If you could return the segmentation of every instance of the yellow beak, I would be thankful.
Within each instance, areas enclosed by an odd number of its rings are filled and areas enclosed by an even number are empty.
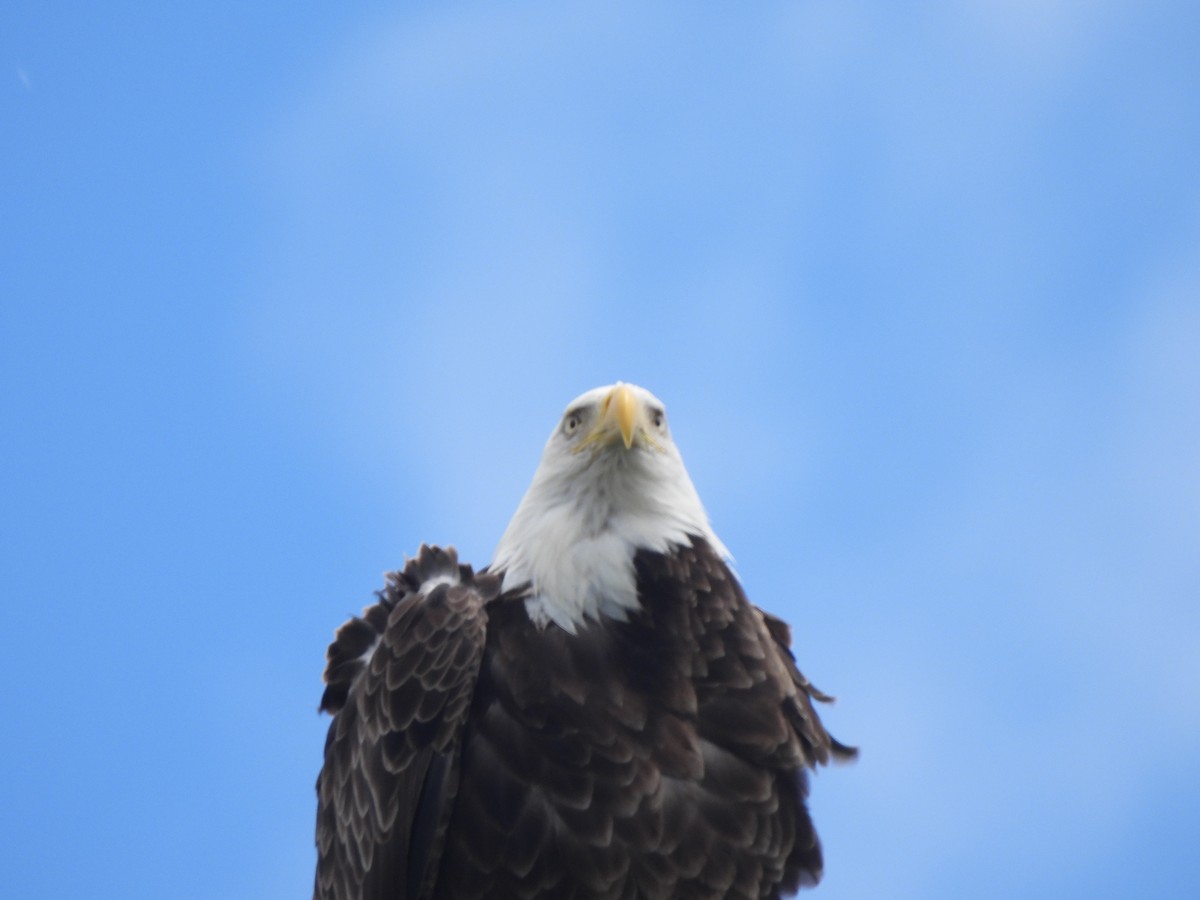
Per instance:
[[[630,449],[632,445],[639,407],[637,399],[626,384],[618,384],[609,395],[605,402],[606,410],[606,419],[614,419],[622,437],[625,448]]]
[[[618,433],[626,450],[631,449],[638,431],[641,414],[641,404],[629,386],[619,382],[602,401],[598,419],[589,434],[575,447],[574,452],[578,453],[590,446],[598,444],[603,446],[615,442]]]

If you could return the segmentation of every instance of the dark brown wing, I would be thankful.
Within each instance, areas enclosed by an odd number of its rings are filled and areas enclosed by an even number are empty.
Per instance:
[[[486,614],[483,607],[497,592],[498,580],[458,565],[454,550],[423,547],[402,573],[393,573],[375,605],[342,627],[329,649],[323,710],[335,713],[326,742],[324,766],[318,779],[317,866],[314,896],[318,900],[408,900],[429,895],[443,843],[445,827],[457,790],[461,736],[474,692],[485,642]]]
[[[703,771],[693,796],[697,815],[688,822],[672,858],[680,875],[679,884],[692,896],[732,898],[776,898],[791,891],[810,873],[814,882],[820,870],[819,848],[804,801],[806,756],[784,711],[793,686],[774,652],[774,643],[731,570],[705,540],[693,538],[691,547],[680,547],[661,559],[646,556],[639,571],[641,596],[669,600],[652,607],[662,629],[686,636],[690,650],[681,658],[683,676],[674,687],[686,708],[688,693],[694,694],[694,740],[703,757]],[[682,615],[674,624],[660,617]]]
[[[783,711],[797,742],[806,766],[813,767],[833,761],[849,761],[857,756],[858,750],[834,739],[822,724],[812,701],[832,702],[833,698],[817,690],[799,670],[790,647],[791,635],[789,626],[780,619],[756,607],[751,607],[760,619],[760,628],[765,642],[774,652],[768,657],[768,665],[788,686],[783,701]],[[794,843],[785,864],[785,886],[790,890],[819,883],[824,865],[823,853],[818,836],[807,810],[808,778],[802,767],[793,775],[793,789],[806,813],[798,820]]]
[[[671,678],[670,668],[657,674],[656,681],[675,708],[686,709],[689,692],[694,692],[694,727],[705,764],[699,792],[693,793],[700,816],[689,825],[688,840],[673,855],[678,872],[689,872],[693,864],[684,851],[692,847],[727,847],[731,851],[704,855],[699,879],[713,892],[704,896],[742,897],[791,895],[797,888],[819,882],[823,866],[822,850],[806,804],[808,789],[806,770],[850,752],[827,733],[811,702],[821,696],[798,671],[788,645],[791,641],[786,624],[749,603],[736,577],[706,541],[693,537],[692,544],[665,555],[645,554],[638,557],[639,593],[654,621],[653,632],[674,634],[691,648],[681,657],[689,662],[681,678]],[[691,897],[704,893],[698,884],[684,891]]]
[[[799,671],[791,647],[791,630],[787,623],[762,609],[755,607],[775,645],[778,660],[783,665],[796,689],[795,695],[789,698],[787,709],[794,729],[805,745],[810,765],[823,764],[829,762],[849,762],[856,758],[859,752],[857,748],[843,744],[831,736],[820,721],[812,702],[833,703],[835,698],[820,691]]]

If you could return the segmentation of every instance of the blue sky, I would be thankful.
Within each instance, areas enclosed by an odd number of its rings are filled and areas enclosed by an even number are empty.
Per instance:
[[[817,775],[812,802],[828,855],[822,898],[1188,897],[1200,878],[1200,256],[1200,8],[1193,3],[1060,0],[901,4],[820,1],[739,7],[672,3],[366,4],[323,9],[284,4],[12,4],[0,16],[0,594],[6,686],[0,826],[7,891],[16,897],[297,897],[311,887],[313,792],[326,722],[316,715],[325,643],[421,541],[452,543],[477,566],[487,562],[564,404],[585,389],[622,378],[663,397],[694,480],[753,600],[791,620],[805,673],[842,699],[826,716],[836,735],[864,747],[860,763]]]

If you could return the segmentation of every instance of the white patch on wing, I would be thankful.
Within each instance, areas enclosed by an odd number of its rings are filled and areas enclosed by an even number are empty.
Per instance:
[[[461,583],[457,571],[450,573],[446,573],[437,575],[422,582],[417,591],[422,597],[426,597],[438,587],[442,585],[448,585],[455,586]]]
[[[366,650],[360,656],[358,661],[362,667],[355,676],[355,683],[366,669],[376,650],[380,643],[380,638],[378,635]]]
[[[374,654],[381,641],[380,636],[376,635],[371,643],[359,656],[355,658],[352,667],[353,674],[347,690],[347,698],[355,696],[355,692],[364,675],[368,670]]]
[[[438,587],[442,585],[456,586],[461,583],[458,570],[452,572],[442,573],[427,579],[420,584],[416,592],[422,600],[427,597]],[[367,649],[357,657],[354,676],[349,689],[352,693],[370,665],[373,656],[381,642],[381,637],[377,635]]]

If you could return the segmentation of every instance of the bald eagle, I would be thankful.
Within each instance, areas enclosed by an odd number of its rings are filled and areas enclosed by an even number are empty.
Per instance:
[[[316,899],[383,898],[765,898],[789,895],[822,875],[822,851],[806,806],[806,768],[855,754],[825,731],[811,701],[828,701],[799,671],[792,657],[788,625],[747,601],[673,443],[662,402],[641,387],[620,383],[587,392],[570,404],[545,447],[540,464],[488,568],[478,573],[459,563],[454,550],[425,547],[378,593],[378,602],[341,627],[328,651],[322,709],[333,714],[318,784]]]

